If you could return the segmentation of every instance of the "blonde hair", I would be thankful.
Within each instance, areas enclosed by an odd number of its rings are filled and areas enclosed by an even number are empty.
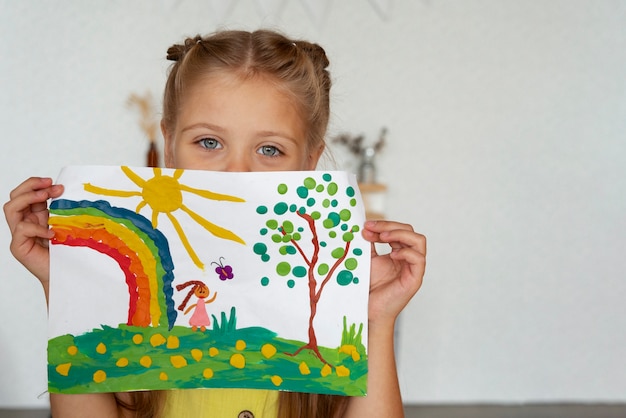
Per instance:
[[[259,30],[254,32],[238,31],[221,31],[207,37],[198,36],[186,39],[184,43],[174,45],[167,50],[167,58],[173,61],[164,92],[162,122],[168,132],[173,132],[175,127],[179,110],[188,90],[201,80],[212,74],[225,71],[231,74],[236,74],[244,80],[253,77],[264,77],[291,96],[299,108],[299,113],[305,126],[308,149],[313,150],[323,145],[329,118],[329,96],[331,85],[330,75],[327,69],[329,62],[323,48],[316,44],[300,40],[292,40],[277,32],[266,30]]]
[[[179,110],[187,92],[209,75],[224,71],[240,76],[243,80],[253,77],[264,77],[293,98],[305,127],[308,150],[315,150],[323,147],[330,114],[329,108],[331,81],[328,69],[329,62],[323,48],[316,44],[301,40],[292,40],[277,32],[266,30],[251,31],[220,31],[206,37],[199,36],[188,38],[181,44],[174,45],[167,50],[167,59],[173,61],[164,91],[162,124],[169,133],[175,130]],[[289,392],[280,392],[278,418],[339,418],[345,413],[349,397]],[[144,391],[130,393],[130,402],[124,402],[116,396],[119,407],[125,410],[134,412],[137,418],[155,418],[161,415],[167,391]]]

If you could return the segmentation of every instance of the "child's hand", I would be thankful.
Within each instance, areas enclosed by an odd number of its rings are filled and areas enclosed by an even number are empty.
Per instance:
[[[48,178],[32,177],[22,183],[10,193],[10,199],[4,206],[4,213],[12,235],[10,249],[13,256],[41,281],[47,296],[47,291],[49,275],[49,258],[48,241],[54,235],[47,225],[49,213],[47,206],[47,200],[61,195],[63,191],[62,185],[53,185],[52,179]]]
[[[396,318],[421,286],[425,268],[426,246],[426,239],[423,235],[415,233],[411,225],[388,221],[366,221],[363,231],[364,238],[372,243],[372,257],[370,287],[369,320],[371,325],[378,323],[385,324],[393,324]],[[374,243],[385,243],[390,245],[391,253],[383,255],[378,255],[375,248]]]

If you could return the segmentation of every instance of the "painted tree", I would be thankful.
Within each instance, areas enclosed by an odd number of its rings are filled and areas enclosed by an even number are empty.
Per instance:
[[[282,199],[271,208],[264,206],[257,207],[257,213],[264,217],[265,223],[260,230],[261,240],[254,245],[254,251],[265,262],[276,262],[275,270],[278,277],[284,278],[287,286],[293,290],[298,282],[307,282],[310,311],[308,325],[308,342],[293,353],[294,356],[304,349],[310,349],[323,363],[328,364],[319,351],[314,322],[319,302],[326,287],[332,283],[342,286],[357,285],[360,279],[353,274],[359,263],[359,259],[364,253],[362,248],[352,248],[355,235],[360,230],[360,226],[354,222],[352,212],[357,204],[354,187],[349,186],[341,189],[329,173],[324,173],[318,180],[309,176],[293,191],[285,184],[278,185],[277,192]],[[262,277],[261,284],[266,287],[271,280],[267,277]],[[333,260],[330,263],[321,260]]]

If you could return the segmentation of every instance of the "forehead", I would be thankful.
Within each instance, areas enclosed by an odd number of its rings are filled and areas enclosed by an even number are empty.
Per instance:
[[[185,91],[180,100],[180,106],[178,112],[178,120],[184,123],[193,122],[197,119],[212,118],[219,119],[213,122],[227,123],[232,122],[242,124],[246,122],[251,122],[260,129],[272,129],[286,125],[290,129],[296,131],[299,137],[306,129],[306,118],[302,107],[296,98],[284,84],[272,77],[264,75],[245,76],[235,73],[224,71],[218,71],[204,75],[185,87]]]

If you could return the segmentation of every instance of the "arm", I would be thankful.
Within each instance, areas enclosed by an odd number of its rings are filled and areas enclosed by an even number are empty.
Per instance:
[[[369,307],[368,356],[368,396],[351,398],[345,418],[360,417],[404,417],[402,400],[397,375],[394,350],[394,328],[397,317],[421,286],[425,268],[426,240],[424,236],[414,232],[410,225],[387,221],[367,221],[363,231],[364,237],[372,243],[372,258]],[[385,243],[390,245],[391,253],[384,255],[378,255],[374,247],[374,243]]]
[[[10,199],[4,206],[4,213],[12,235],[10,246],[11,253],[22,264],[39,280],[43,288],[47,303],[49,294],[49,251],[48,244],[53,235],[47,224],[49,215],[47,204],[47,199],[59,197],[63,191],[63,186],[54,184],[51,178],[32,177],[22,183],[10,193]],[[50,394],[50,401],[52,413],[55,418],[67,418],[88,416],[105,418],[112,417],[119,417],[114,394],[104,394],[74,395]]]

